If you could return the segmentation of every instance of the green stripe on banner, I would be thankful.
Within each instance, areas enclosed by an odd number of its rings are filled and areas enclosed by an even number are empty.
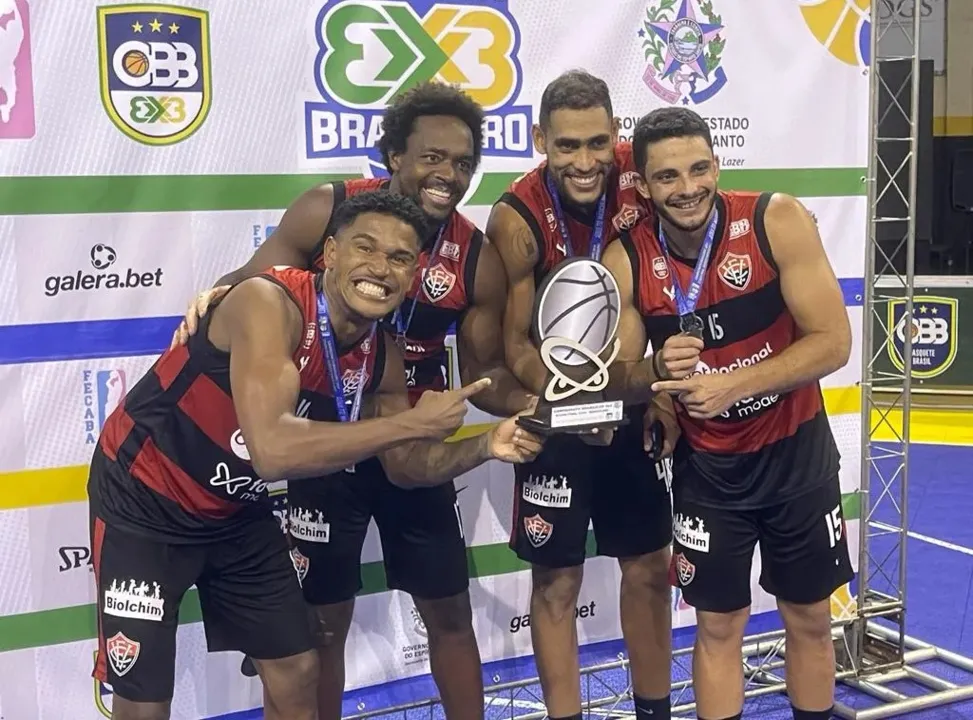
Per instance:
[[[838,197],[866,195],[866,187],[864,182],[865,168],[817,168],[813,169],[729,169],[721,171],[719,179],[720,188],[726,190],[783,192],[798,197]],[[491,205],[521,173],[491,173],[486,174],[468,202],[472,205]]]
[[[94,639],[96,635],[95,605],[91,604],[0,617],[0,652],[40,647]],[[507,574],[527,569],[528,565],[515,556],[505,543],[468,547],[468,559],[471,577],[475,578]],[[373,594],[387,590],[383,563],[372,562],[362,565],[363,594]],[[179,623],[183,625],[198,622],[202,619],[197,590],[191,590],[187,594],[180,608]],[[860,519],[860,493],[855,492],[843,495],[843,510],[846,521]],[[589,533],[586,549],[588,557],[596,555],[593,534]]]
[[[53,176],[0,178],[0,215],[254,210],[287,208],[298,195],[314,185],[357,177],[345,174],[292,174],[284,175]],[[721,188],[729,190],[777,191],[800,197],[832,197],[864,195],[863,168],[804,169],[724,170],[720,177]],[[486,173],[468,201],[472,205],[491,205],[520,173]]]

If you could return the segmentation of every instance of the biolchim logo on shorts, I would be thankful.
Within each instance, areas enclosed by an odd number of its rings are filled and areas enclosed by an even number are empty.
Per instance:
[[[200,127],[208,115],[212,99],[209,48],[208,12],[202,10],[168,5],[128,4],[98,7],[97,14],[101,94],[104,107],[113,123],[128,137],[148,145],[170,145],[186,139]]]
[[[128,582],[113,580],[110,586],[104,593],[104,613],[117,617],[155,621],[162,621],[164,614],[164,600],[161,595],[161,589],[158,583],[153,582],[151,586],[145,582],[140,582],[133,579]]]
[[[522,70],[517,54],[520,43],[519,28],[505,0],[469,0],[450,3],[421,0],[376,2],[361,0],[326,0],[314,20],[317,49],[314,70],[316,88],[322,99],[304,103],[307,159],[342,158],[367,158],[374,173],[384,174],[376,147],[382,132],[380,119],[386,107],[396,96],[418,84],[433,79],[458,85],[486,109],[483,154],[495,157],[532,157],[531,136],[532,113],[529,105],[516,105],[522,84]]]

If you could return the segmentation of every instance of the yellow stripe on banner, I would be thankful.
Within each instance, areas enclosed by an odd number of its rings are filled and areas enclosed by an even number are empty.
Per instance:
[[[87,501],[86,487],[88,474],[88,465],[10,472],[0,474],[0,510]]]
[[[933,135],[937,137],[960,137],[973,136],[973,116],[939,116],[933,118]]]
[[[6,510],[87,501],[86,489],[88,465],[0,473],[0,510]],[[831,416],[861,412],[861,395],[858,386],[848,387],[825,389],[823,394],[827,411]],[[476,436],[490,429],[494,423],[478,423],[465,426],[449,440],[456,441]]]

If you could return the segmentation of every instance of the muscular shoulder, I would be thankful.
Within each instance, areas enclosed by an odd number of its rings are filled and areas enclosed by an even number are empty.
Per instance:
[[[633,272],[630,259],[621,238],[609,243],[604,250],[601,261],[615,279],[623,295],[631,292],[633,285]]]
[[[507,284],[507,278],[502,259],[496,247],[488,238],[484,236],[478,254],[474,271],[474,286],[472,290],[472,304],[476,306],[490,305],[504,302],[506,298]]]
[[[275,232],[274,236],[310,255],[328,226],[334,209],[336,192],[333,184],[323,184],[307,190],[289,206]]]
[[[521,273],[526,269],[533,269],[540,257],[540,247],[538,239],[530,226],[517,210],[508,203],[501,201],[494,205],[488,221],[486,233],[494,245],[508,273],[512,275]]]
[[[796,197],[783,193],[774,193],[767,204],[763,219],[768,241],[776,261],[785,260],[795,251],[799,253],[801,245],[820,242],[816,224],[807,209]]]
[[[275,282],[270,276],[254,276],[233,287],[213,312],[210,337],[215,346],[221,349],[231,349],[233,338],[252,337],[268,331],[283,333],[292,338],[295,348],[303,328],[303,311],[292,293],[279,282]]]

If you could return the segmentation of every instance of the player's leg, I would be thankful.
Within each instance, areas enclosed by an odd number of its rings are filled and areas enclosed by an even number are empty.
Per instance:
[[[593,490],[592,521],[599,554],[618,559],[622,573],[620,592],[620,616],[623,635],[630,660],[636,718],[668,719],[670,715],[671,658],[671,589],[669,579],[670,552],[669,545],[672,539],[672,514],[668,479],[671,463],[654,464],[643,451],[640,437],[635,438],[631,448],[621,446],[627,437],[621,434],[611,446],[604,449],[603,470]]]
[[[515,494],[511,546],[520,558],[532,564],[532,579],[530,614],[530,628],[534,653],[548,714],[552,719],[580,717],[581,707],[576,609],[582,583],[585,548],[590,515],[592,473],[590,448],[575,437],[556,436],[548,439],[544,450],[534,463],[515,466]]]
[[[455,486],[451,483],[432,488],[404,490],[385,482],[375,517],[380,532],[389,587],[410,593],[427,632],[431,671],[439,691],[446,717],[450,719],[474,719],[483,717],[483,690],[481,660],[472,622],[466,545]]]
[[[209,546],[204,572],[197,582],[208,646],[211,652],[240,651],[252,659],[264,685],[264,717],[268,720],[318,720],[316,690],[319,665],[301,589],[277,520],[269,514],[240,526],[240,534]]]
[[[369,462],[356,465],[355,472],[332,477],[325,481],[299,481],[291,483],[288,490],[288,527],[291,537],[293,559],[306,601],[310,608],[314,637],[320,660],[320,669],[317,694],[320,720],[336,720],[340,719],[345,681],[345,646],[353,615],[355,597],[361,589],[361,554],[371,516],[371,499],[375,482],[374,469]]]
[[[760,545],[763,564],[761,585],[777,598],[786,633],[786,677],[795,718],[799,720],[816,720],[830,717],[833,703],[835,662],[831,628],[830,598],[833,592],[852,580],[853,574],[848,549],[839,482],[836,476],[828,484],[781,505],[760,512]]]
[[[738,717],[742,711],[744,688],[741,649],[751,604],[750,573],[757,536],[756,521],[748,511],[718,509],[699,505],[682,498],[677,473],[674,488],[673,555],[670,574],[673,585],[682,589],[684,601],[697,610],[697,624],[693,658],[693,683],[699,720],[719,720]]]
[[[108,526],[99,518],[91,518],[91,544],[97,595],[98,649],[93,676],[113,688],[113,717],[117,720],[168,720],[173,692],[179,605],[186,591],[196,580],[203,567],[203,553],[193,546],[176,546],[147,540]]]

